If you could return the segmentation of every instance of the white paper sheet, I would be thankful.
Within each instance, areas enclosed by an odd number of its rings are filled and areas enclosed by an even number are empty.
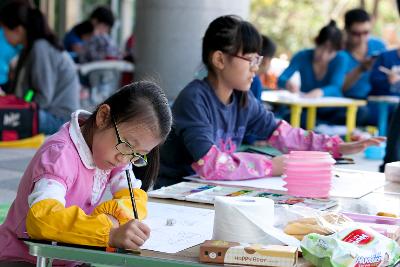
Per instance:
[[[202,183],[218,185],[234,186],[243,187],[255,188],[275,190],[282,191],[286,191],[286,188],[283,187],[285,184],[282,177],[274,177],[255,179],[247,180],[231,181],[209,180],[204,180],[197,176],[187,176],[189,177],[184,177],[185,179]]]
[[[365,195],[386,184],[385,176],[383,173],[351,170],[343,169],[335,169],[334,174],[335,174],[332,180],[332,188],[330,194],[335,197],[360,198]]]
[[[141,248],[156,251],[170,253],[175,253],[201,243],[212,238],[214,215],[214,211],[209,209],[196,208],[160,203],[156,203],[148,202],[148,217],[143,222],[149,226],[151,230],[150,237]],[[173,225],[167,225],[167,220],[173,220]]]
[[[367,194],[384,185],[385,185],[385,179],[384,174],[376,172],[354,171],[356,170],[339,169],[335,168],[332,180],[332,188],[330,194],[333,197],[359,198]],[[214,181],[201,179],[197,176],[184,177],[186,179],[203,183],[212,184],[231,186],[236,186],[261,189],[265,189],[283,191],[288,191],[283,187],[285,183],[282,177],[275,177],[237,181]]]
[[[262,101],[273,102],[290,102],[296,104],[319,104],[317,105],[326,104],[333,104],[343,105],[355,102],[353,99],[341,97],[329,97],[311,98],[303,97],[303,94],[298,94],[289,92],[285,90],[280,90],[276,91],[263,91],[261,97]]]

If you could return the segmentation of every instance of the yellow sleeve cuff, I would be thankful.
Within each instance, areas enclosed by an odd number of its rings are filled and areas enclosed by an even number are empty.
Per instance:
[[[28,234],[31,238],[48,240],[67,243],[97,246],[108,246],[110,230],[113,224],[106,214],[99,214],[95,216],[88,215],[81,209],[77,206],[71,206],[66,208],[58,201],[54,199],[46,199],[36,203],[29,209],[26,221],[26,227]]]

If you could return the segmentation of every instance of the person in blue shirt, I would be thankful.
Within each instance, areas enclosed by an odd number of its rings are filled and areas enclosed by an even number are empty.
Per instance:
[[[256,98],[260,101],[261,101],[261,95],[263,88],[262,81],[261,83],[260,75],[267,73],[270,67],[271,63],[271,61],[276,51],[276,46],[274,42],[268,37],[264,35],[262,35],[262,46],[260,55],[264,57],[263,58],[258,71],[255,77],[254,78],[250,88],[250,90]]]
[[[377,56],[382,52],[386,50],[385,44],[380,39],[369,36],[372,28],[370,15],[364,9],[353,9],[346,12],[345,17],[345,28],[346,36],[345,49],[344,51],[347,58],[346,77],[342,88],[344,97],[366,100],[371,90],[370,78],[371,68]],[[366,106],[358,108],[357,117],[357,125],[375,125],[377,120],[375,109],[373,104],[369,104]],[[344,117],[344,111],[342,115]]]
[[[114,24],[115,18],[111,10],[106,6],[98,6],[91,14],[88,20],[92,25],[93,29],[91,29],[87,24],[83,25],[85,33],[92,32],[96,35],[109,35]],[[81,51],[84,43],[84,39],[77,29],[77,27],[79,24],[65,34],[63,42],[65,48],[68,52],[72,52],[71,54],[74,59],[77,60],[77,56]]]
[[[400,49],[395,49],[397,50],[392,50],[381,53],[375,62],[372,68],[370,76],[371,90],[369,94],[371,96],[400,96]],[[372,102],[368,102],[368,110],[370,115],[368,122],[373,125],[377,125],[379,120],[378,115],[379,111],[379,104]],[[395,105],[389,105],[389,117],[390,119],[395,109]]]
[[[340,30],[336,25],[335,21],[331,20],[330,23],[322,28],[315,40],[316,47],[312,49],[306,49],[299,52],[294,55],[288,67],[283,72],[278,79],[278,87],[286,89],[294,93],[302,92],[304,97],[315,98],[326,96],[335,97],[341,97],[342,93],[341,88],[343,84],[345,76],[344,66],[348,65],[343,51],[340,51],[342,47],[342,34]],[[342,118],[336,118],[335,114],[341,109],[337,108],[321,108],[317,110],[317,117],[318,121],[330,124],[341,124]],[[289,80],[297,70],[300,74],[301,84],[300,88]],[[306,112],[303,112],[302,119],[302,126],[305,122]],[[284,112],[280,115],[286,118],[288,114]]]
[[[371,86],[369,80],[370,74],[370,70],[377,55],[386,50],[385,44],[381,40],[369,36],[371,29],[371,19],[368,13],[362,9],[352,9],[345,13],[345,27],[346,37],[347,37],[344,51],[347,58],[346,78],[342,88],[344,96],[359,99],[366,99],[371,89]]]
[[[8,81],[9,67],[11,60],[16,56],[17,56],[20,50],[18,47],[15,47],[10,44],[5,37],[4,33],[3,28],[0,27],[0,86],[3,87],[7,84]],[[8,88],[4,88],[2,89],[6,89]]]
[[[396,49],[381,53],[374,64],[372,68],[370,76],[371,90],[369,95],[389,95],[400,96],[400,49]]]
[[[313,98],[325,96],[342,96],[341,89],[344,80],[345,74],[343,66],[346,66],[346,58],[343,52],[340,52],[342,41],[342,35],[340,29],[337,28],[335,21],[331,20],[329,24],[322,28],[315,40],[316,47],[313,49],[305,49],[295,54],[287,68],[283,72],[278,79],[278,87],[287,89],[292,92],[296,93],[300,91],[304,93],[304,96]],[[289,80],[296,71],[300,71],[301,85],[300,89]]]
[[[90,21],[86,20],[73,27],[72,30],[67,33],[64,38],[64,47],[70,54],[75,61],[77,60],[79,52],[80,53],[81,52],[83,43],[91,38],[94,32],[94,28],[92,23]]]

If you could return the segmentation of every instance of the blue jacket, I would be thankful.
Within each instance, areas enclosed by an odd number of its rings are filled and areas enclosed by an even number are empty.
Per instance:
[[[8,42],[5,37],[3,29],[0,26],[0,85],[5,84],[8,80],[9,65],[11,60],[19,53],[20,49],[14,47],[10,44]]]
[[[391,90],[391,88],[394,89],[397,87],[399,87],[397,83],[393,85],[393,88],[389,83],[387,74],[379,70],[379,67],[382,66],[389,69],[392,69],[392,67],[397,66],[397,68],[400,68],[400,57],[397,49],[381,53],[375,62],[371,71],[370,78],[371,88],[370,95],[400,95],[400,91],[396,90]]]
[[[280,76],[278,80],[278,87],[285,88],[286,83],[295,72],[299,70],[301,81],[301,91],[306,93],[314,89],[319,88],[323,90],[324,96],[342,96],[342,92],[341,88],[343,84],[345,76],[344,66],[347,64],[346,57],[342,51],[338,52],[334,58],[329,62],[328,69],[325,75],[320,81],[316,79],[312,63],[315,49],[307,49],[298,52],[293,57],[289,65]]]
[[[366,99],[371,89],[371,85],[369,80],[370,78],[370,71],[365,71],[367,72],[362,73],[359,78],[344,94],[347,98],[348,97],[360,99]],[[385,44],[380,40],[376,38],[370,38],[368,41],[368,45],[367,56],[372,56],[380,53],[386,50]],[[352,71],[352,70],[360,65],[360,62],[352,56],[351,52],[344,50],[347,60],[346,74]]]

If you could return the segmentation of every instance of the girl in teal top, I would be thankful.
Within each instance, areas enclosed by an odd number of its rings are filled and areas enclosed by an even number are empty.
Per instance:
[[[2,85],[6,84],[8,80],[9,66],[10,63],[13,58],[18,55],[19,51],[20,51],[20,47],[15,47],[8,43],[7,39],[5,37],[4,32],[2,28],[0,28],[0,85]]]
[[[329,24],[322,28],[315,40],[316,47],[313,49],[306,49],[301,51],[294,55],[289,65],[280,76],[278,80],[278,87],[287,89],[292,92],[304,92],[306,97],[337,96],[342,96],[341,89],[345,76],[346,57],[343,52],[340,52],[342,40],[341,30],[337,28],[335,21],[332,20]],[[289,81],[290,77],[298,70],[301,78],[301,86],[300,88]]]

